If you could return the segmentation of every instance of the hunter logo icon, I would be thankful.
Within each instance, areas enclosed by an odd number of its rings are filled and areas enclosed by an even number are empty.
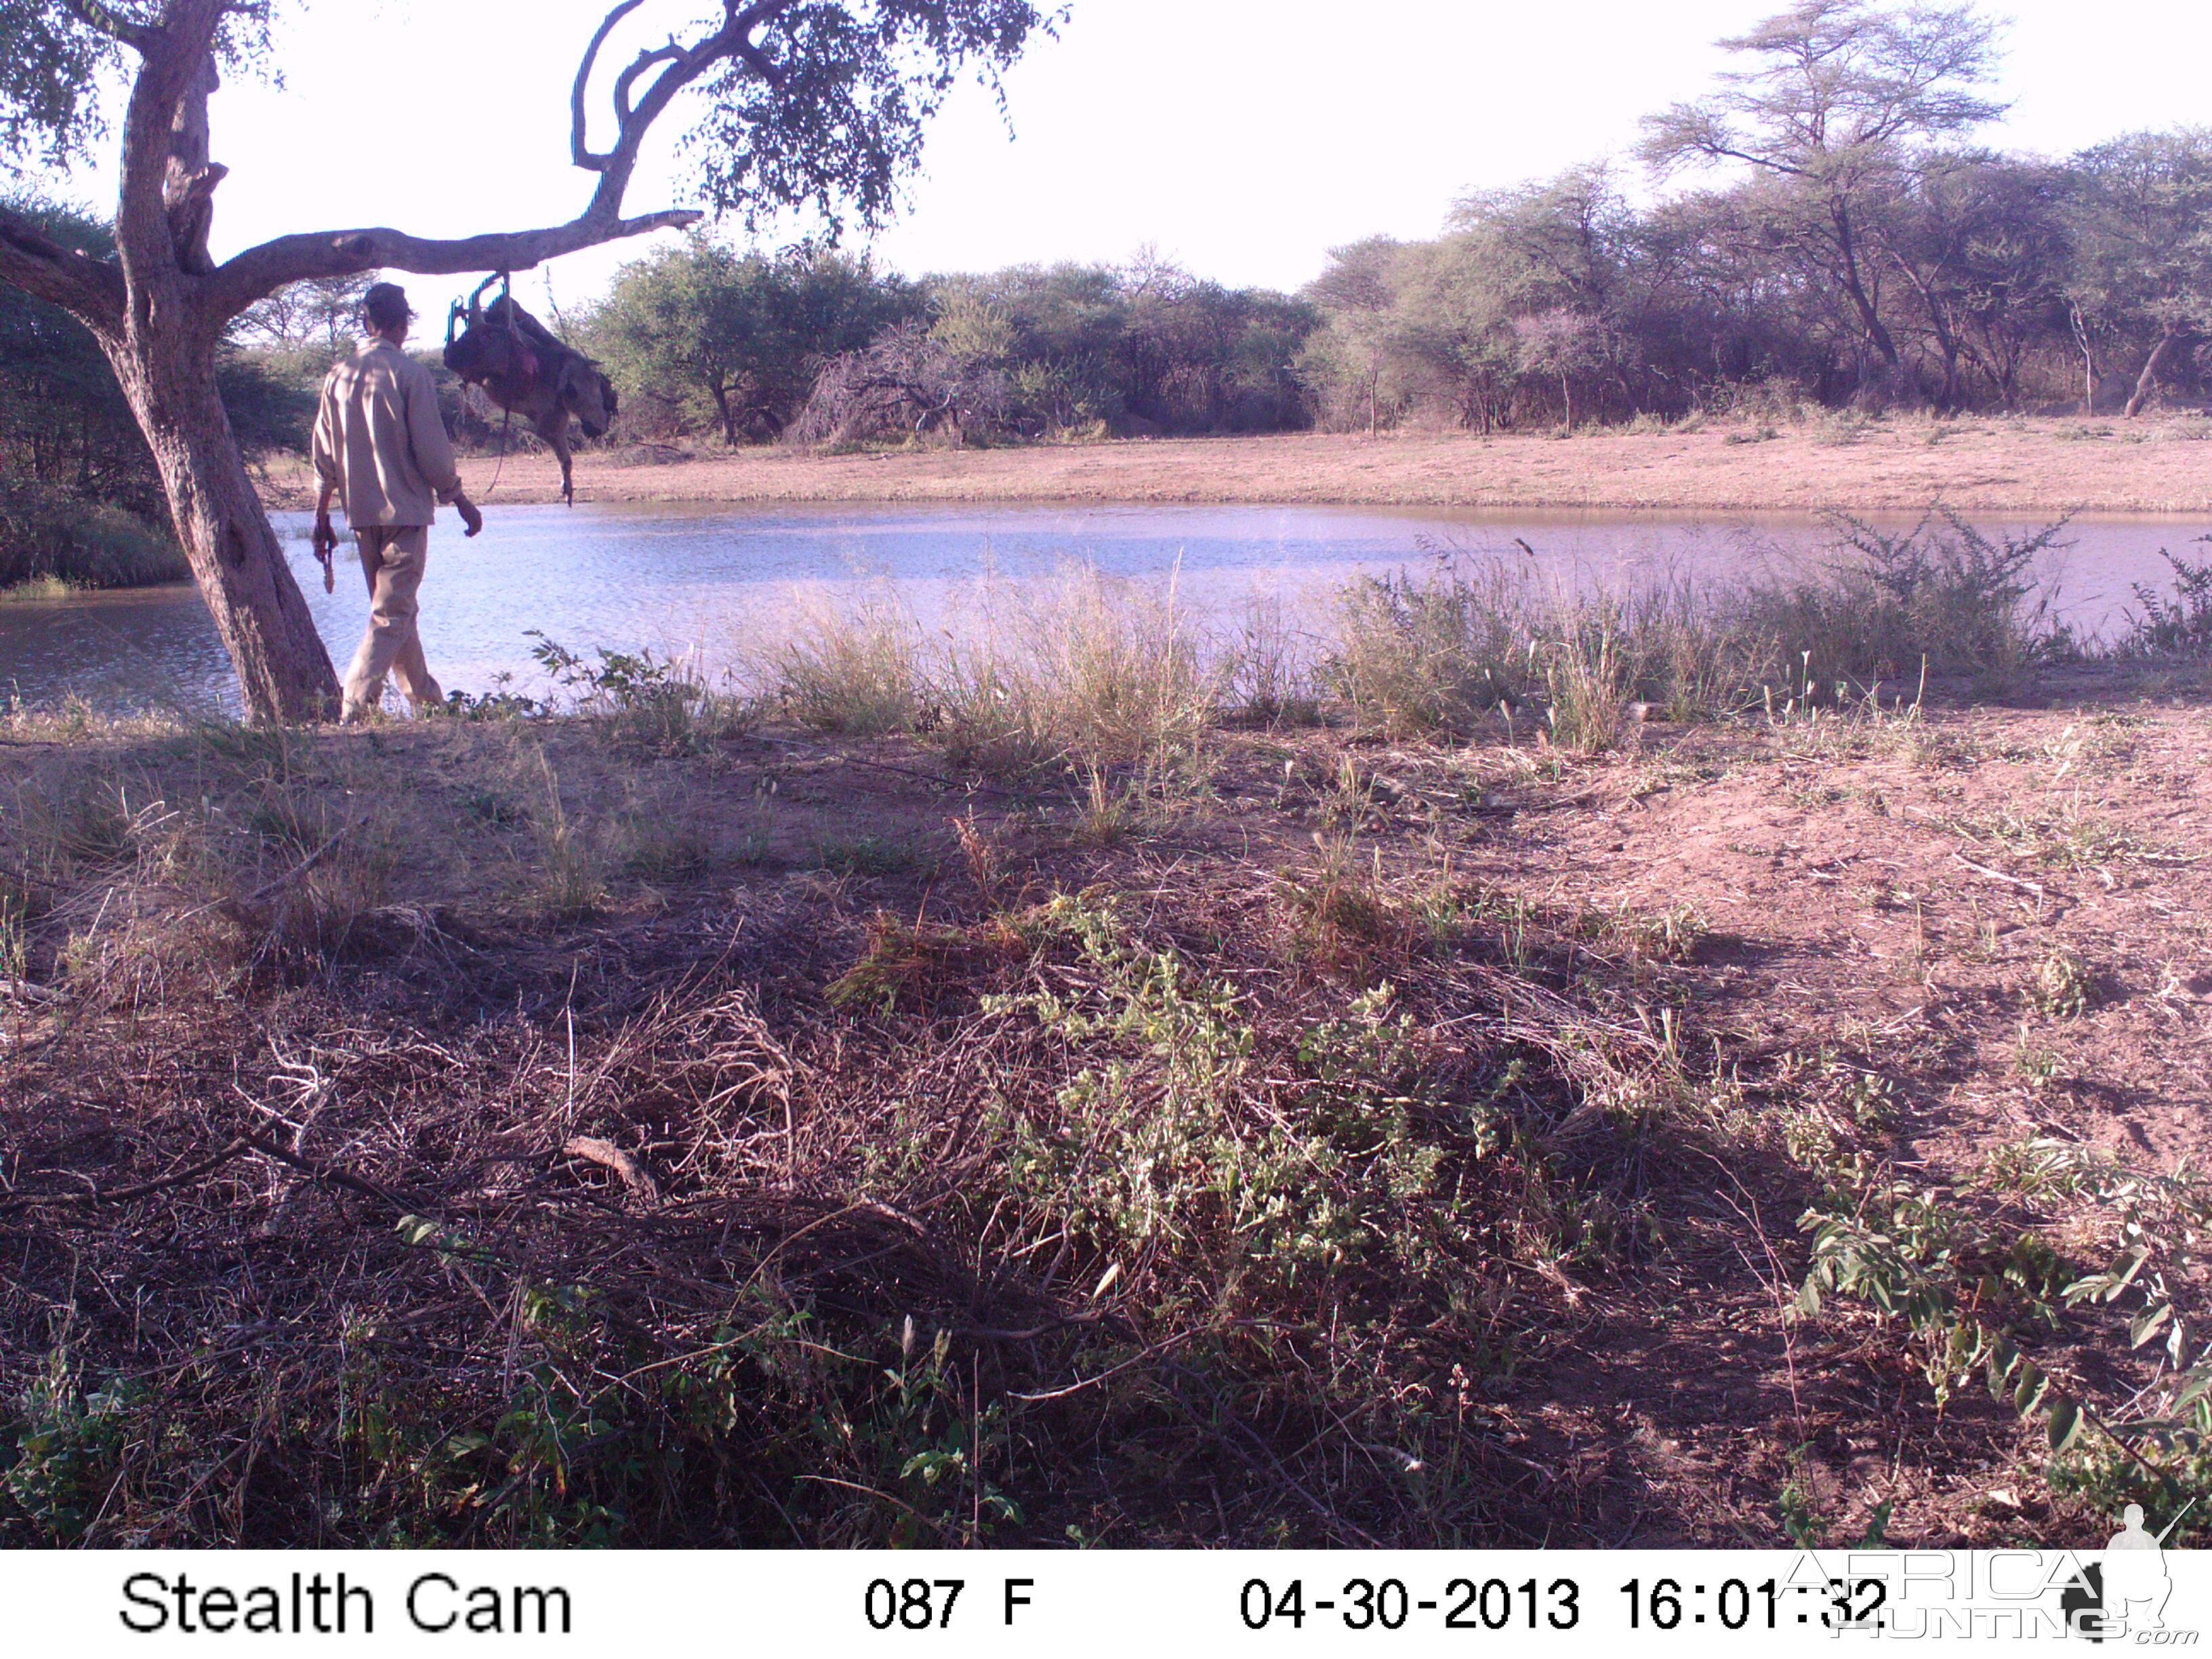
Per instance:
[[[2154,1539],[2142,1527],[2143,1513],[2141,1505],[2129,1504],[2124,1511],[2124,1528],[2106,1545],[2104,1589],[2107,1618],[2128,1631],[2163,1629],[2162,1613],[2172,1589],[2162,1551],[2163,1534]]]
[[[2196,1503],[2193,1498],[2165,1529],[2154,1536],[2144,1528],[2142,1506],[2130,1504],[2123,1510],[2123,1528],[2106,1542],[2101,1561],[2085,1565],[2061,1594],[2061,1609],[2068,1627],[2078,1635],[2096,1642],[2164,1631],[2163,1613],[2172,1588],[2162,1546]]]

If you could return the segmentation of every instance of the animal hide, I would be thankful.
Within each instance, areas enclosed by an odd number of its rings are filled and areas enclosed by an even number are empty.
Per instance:
[[[450,339],[443,353],[445,365],[466,384],[480,385],[496,404],[525,420],[553,449],[561,464],[563,500],[573,505],[572,453],[566,432],[572,417],[590,439],[604,434],[617,412],[618,398],[612,383],[594,362],[565,343],[506,295],[479,308],[472,303],[465,313],[456,307],[455,323],[465,314],[468,324]]]

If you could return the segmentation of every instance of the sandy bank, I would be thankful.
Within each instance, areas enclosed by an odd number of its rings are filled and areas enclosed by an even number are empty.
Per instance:
[[[1982,421],[1948,425],[1900,417],[1850,431],[1832,421],[1778,429],[1715,427],[1692,433],[1605,434],[1562,440],[1525,434],[1316,434],[1146,441],[960,452],[933,449],[815,457],[766,448],[725,456],[713,448],[673,464],[628,463],[624,453],[586,453],[575,464],[578,499],[588,501],[1147,501],[1760,511],[1914,510],[1938,500],[1972,512],[2212,512],[2212,425],[2200,419]],[[465,462],[471,490],[505,503],[556,500],[558,470],[548,454]],[[272,477],[272,504],[301,506],[304,472],[280,468]]]

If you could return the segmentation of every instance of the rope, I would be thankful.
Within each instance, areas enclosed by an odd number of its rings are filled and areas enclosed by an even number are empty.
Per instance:
[[[513,409],[507,408],[501,425],[500,452],[496,459],[494,477],[483,493],[487,501],[497,486],[503,467],[513,416]]]
[[[483,493],[486,501],[495,490],[503,471],[514,414],[512,406],[503,405],[504,415],[501,425],[500,447],[495,464],[494,477]],[[520,343],[514,320],[514,307],[511,295],[511,279],[506,271],[497,273],[501,284],[501,297],[507,301],[508,307],[506,319],[511,351],[520,351]],[[510,358],[510,373],[514,372]]]

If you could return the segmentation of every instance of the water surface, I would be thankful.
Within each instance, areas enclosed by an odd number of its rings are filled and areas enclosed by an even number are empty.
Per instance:
[[[532,629],[587,655],[593,647],[690,653],[712,674],[783,635],[805,605],[886,583],[930,626],[954,624],[978,603],[978,582],[1019,583],[1049,575],[1071,559],[1176,594],[1179,605],[1226,628],[1259,596],[1274,594],[1319,623],[1328,592],[1358,574],[1419,565],[1441,550],[1526,560],[1541,580],[1608,583],[1660,574],[1718,582],[1828,557],[1831,532],[1804,515],[1295,507],[654,503],[490,507],[483,535],[466,540],[449,513],[433,532],[422,626],[429,665],[447,688],[482,693],[507,673],[520,691],[543,693],[548,684],[531,656]],[[202,711],[237,708],[234,676],[196,590],[188,585],[0,605],[0,690],[41,703],[75,691],[106,708],[167,705]],[[2201,556],[2204,522],[2176,515],[2116,515],[2077,520],[2067,532],[2074,546],[2048,561],[2066,616],[2085,631],[2109,630],[2130,603],[2130,583],[2166,584],[2161,547]],[[307,514],[272,515],[333,659],[342,672],[366,623],[366,592],[348,543],[340,548],[337,592],[327,596],[306,543]]]

